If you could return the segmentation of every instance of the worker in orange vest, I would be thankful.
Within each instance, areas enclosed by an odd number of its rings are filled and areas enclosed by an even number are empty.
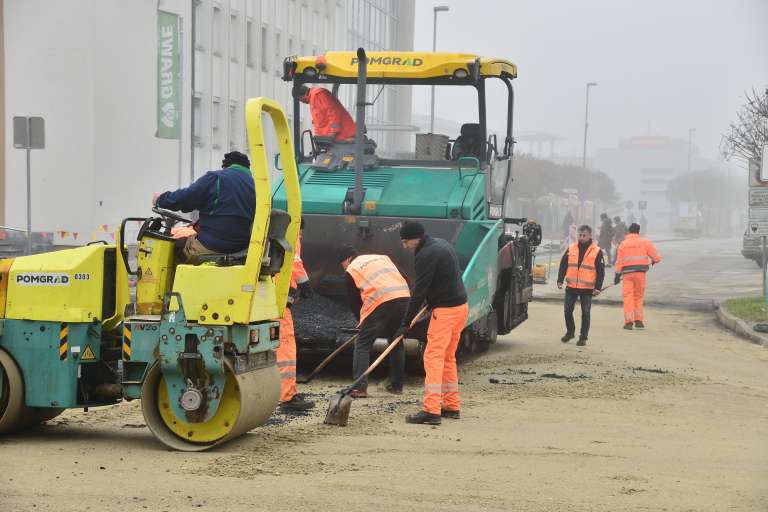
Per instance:
[[[314,407],[314,402],[307,400],[297,392],[296,384],[297,354],[293,320],[290,306],[299,298],[309,299],[312,295],[312,289],[309,282],[309,278],[301,258],[301,240],[300,236],[297,240],[292,270],[290,288],[287,306],[284,310],[284,315],[279,321],[279,345],[276,351],[277,364],[281,379],[280,408],[284,411],[305,411]],[[300,226],[303,230],[303,218]]]
[[[623,279],[624,329],[630,330],[634,328],[645,329],[643,307],[644,293],[646,285],[646,274],[651,265],[655,265],[661,261],[660,255],[652,242],[639,236],[640,230],[640,224],[632,223],[628,229],[628,233],[618,248],[615,269],[616,273],[614,281],[617,285]]]
[[[353,376],[355,380],[363,374],[370,364],[369,352],[376,338],[385,338],[390,342],[394,339],[407,308],[410,296],[408,284],[395,265],[388,256],[376,254],[360,255],[354,247],[347,246],[340,252],[339,261],[347,276],[348,298],[352,312],[359,320],[359,334],[354,346],[353,365]],[[394,394],[402,394],[405,363],[405,350],[400,342],[389,355],[390,382],[386,387],[387,391]],[[361,381],[351,392],[353,398],[367,398],[367,378]]]
[[[586,346],[590,325],[592,298],[600,294],[603,283],[605,271],[604,254],[593,240],[591,226],[583,225],[578,228],[578,240],[570,246],[561,259],[557,282],[558,289],[562,289],[564,281],[566,285],[564,307],[564,311],[566,326],[566,332],[560,341],[567,342],[575,337],[575,323],[573,314],[577,299],[581,302],[581,320],[580,335],[576,344],[580,346]]]
[[[356,134],[356,126],[350,115],[338,99],[327,89],[320,87],[310,88],[302,85],[296,92],[299,101],[309,104],[313,127],[313,136],[318,137],[328,138],[334,141],[353,141]]]
[[[422,410],[406,417],[406,423],[440,425],[441,418],[460,419],[460,401],[458,375],[455,354],[462,332],[466,325],[468,314],[467,294],[463,283],[461,269],[455,252],[450,243],[443,239],[430,237],[419,222],[408,221],[403,223],[400,234],[403,247],[415,253],[415,283],[408,309],[397,335],[406,334],[409,326],[425,302],[432,312],[427,334],[427,343],[423,358],[425,373],[425,386]]]

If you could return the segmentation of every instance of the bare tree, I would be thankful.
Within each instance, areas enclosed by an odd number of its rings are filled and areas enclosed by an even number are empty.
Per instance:
[[[737,121],[731,123],[728,132],[722,136],[720,148],[723,157],[727,160],[735,157],[746,162],[752,159],[760,160],[763,145],[768,144],[768,88],[762,96],[753,89],[745,94],[746,101],[737,112]]]

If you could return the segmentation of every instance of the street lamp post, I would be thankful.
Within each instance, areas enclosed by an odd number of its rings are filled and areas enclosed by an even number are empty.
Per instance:
[[[692,164],[692,135],[696,130],[696,128],[689,128],[688,133],[688,151],[687,170],[689,174],[691,172]]]
[[[586,85],[585,115],[584,130],[583,154],[582,163],[582,168],[586,170],[586,159],[587,143],[588,121],[588,115],[589,95],[590,87],[596,86],[598,84],[595,82],[588,82]]]
[[[433,9],[434,18],[433,19],[433,54],[436,50],[436,34],[437,12],[445,12],[449,11],[449,7],[441,5],[442,6],[435,6]],[[435,87],[433,84],[431,87],[431,97],[430,120],[430,133],[434,133],[434,121],[435,99]]]

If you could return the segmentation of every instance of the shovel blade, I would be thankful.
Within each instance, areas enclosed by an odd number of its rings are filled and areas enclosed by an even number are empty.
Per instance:
[[[343,426],[347,426],[351,406],[353,399],[349,394],[340,393],[335,394],[329,401],[329,405],[324,424]]]

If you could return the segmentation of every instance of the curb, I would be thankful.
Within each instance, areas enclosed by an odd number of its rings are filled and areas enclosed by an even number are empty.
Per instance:
[[[743,320],[733,315],[718,303],[716,306],[716,316],[720,324],[727,329],[750,342],[764,347],[768,347],[768,336],[764,336],[752,330],[748,324]]]
[[[700,311],[710,312],[716,310],[717,306],[713,301],[691,302],[677,302],[655,301],[644,301],[644,306],[649,307],[655,307],[702,312]],[[619,299],[598,298],[592,300],[594,305],[623,306],[623,300]],[[563,296],[552,296],[554,295],[538,296],[534,295],[532,300],[538,302],[559,303],[563,303]]]

